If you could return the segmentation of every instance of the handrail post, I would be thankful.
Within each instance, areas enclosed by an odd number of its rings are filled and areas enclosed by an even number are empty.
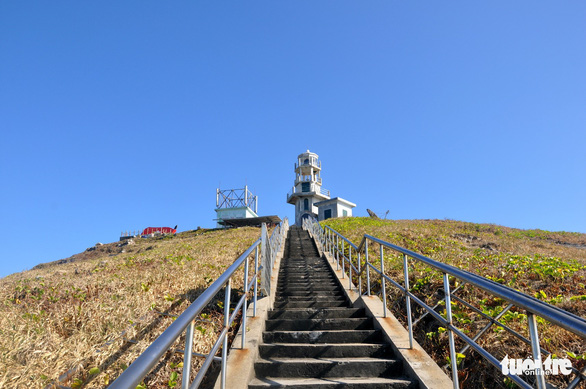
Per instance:
[[[245,294],[243,303],[242,308],[242,322],[241,326],[242,330],[242,337],[241,348],[244,349],[245,347],[246,336],[247,314],[248,287],[249,260],[247,257],[245,262],[244,277],[244,294]]]
[[[527,318],[529,326],[529,331],[530,339],[531,343],[532,355],[535,365],[535,376],[537,384],[538,389],[545,389],[546,387],[544,376],[542,368],[541,353],[538,334],[536,319],[535,315],[527,310]]]
[[[342,279],[346,278],[345,277],[345,260],[344,245],[344,241],[342,238],[341,242],[341,246],[342,262]]]
[[[261,292],[267,295],[270,293],[270,287],[268,284],[270,281],[272,269],[270,267],[270,260],[266,257],[270,254],[268,252],[267,231],[266,224],[262,222],[261,229],[260,256],[260,260],[262,265],[261,274]]]
[[[410,290],[408,274],[408,266],[407,257],[404,253],[403,256],[404,277],[405,281],[405,297],[406,301],[407,319],[408,323],[409,343],[409,348],[413,350],[413,336],[412,317],[411,312],[410,295],[409,297]]]
[[[362,294],[362,281],[361,262],[360,264],[361,260],[360,252],[358,250],[357,253],[357,267],[359,275],[358,284],[358,290],[360,297]]]
[[[330,231],[330,250],[332,258],[332,261],[334,261],[334,236],[332,231]]]
[[[254,275],[255,280],[254,284],[253,301],[253,317],[256,317],[257,307],[257,297],[259,276],[258,271],[258,245],[255,249],[255,260],[254,264],[255,270],[255,277]]]
[[[183,370],[181,388],[183,389],[187,389],[189,388],[192,359],[193,336],[195,323],[192,320],[187,329],[186,334],[184,355]]]
[[[225,389],[226,381],[227,358],[228,346],[228,336],[227,332],[224,336],[222,350],[221,375],[221,388]],[[229,318],[230,314],[229,310],[230,306],[231,282],[231,278],[229,278],[226,287],[225,291],[224,312],[224,327],[228,329],[229,323]]]
[[[339,237],[336,233],[336,254],[337,266],[337,270],[341,269],[340,268],[339,251]]]
[[[349,289],[352,290],[352,247],[349,243]]]
[[[458,375],[457,366],[457,356],[455,347],[454,336],[453,332],[450,327],[452,326],[452,320],[451,303],[450,292],[449,277],[447,273],[443,273],[444,292],[445,296],[446,312],[446,319],[449,325],[447,330],[449,339],[450,355],[451,360],[453,388],[455,389],[459,389]]]
[[[382,297],[383,303],[383,317],[387,318],[387,311],[386,290],[386,280],[384,276],[384,249],[382,243],[380,246],[380,254],[381,276]]]
[[[371,295],[370,286],[370,268],[369,264],[368,245],[368,240],[365,240],[365,264],[366,268],[367,286],[367,296],[369,296]]]

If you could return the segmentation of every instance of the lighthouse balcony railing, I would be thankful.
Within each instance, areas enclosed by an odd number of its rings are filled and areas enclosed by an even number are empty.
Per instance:
[[[307,167],[307,166],[316,168],[321,169],[321,161],[309,159],[309,160],[304,161],[300,161],[297,163],[295,163],[295,170],[300,167]]]
[[[321,187],[321,185],[310,183],[311,184],[307,187],[305,189],[302,185],[301,189],[296,186],[295,186],[288,192],[287,197],[287,202],[293,196],[300,193],[307,194],[317,194],[325,196],[330,197],[330,191]],[[303,190],[306,189],[308,190]]]
[[[322,183],[322,181],[321,177],[303,176],[301,175],[297,177],[295,181],[295,185],[305,182],[313,182],[318,184],[319,185],[323,184]]]

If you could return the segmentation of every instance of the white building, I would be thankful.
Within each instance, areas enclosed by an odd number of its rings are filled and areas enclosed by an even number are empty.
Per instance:
[[[352,216],[352,208],[356,207],[356,204],[353,203],[339,197],[336,197],[331,199],[322,201],[315,203],[318,208],[318,220],[325,220],[331,218],[341,217]]]
[[[322,180],[320,175],[321,169],[321,163],[318,159],[318,155],[307,150],[306,152],[299,155],[294,167],[295,174],[296,174],[293,189],[287,194],[287,202],[295,206],[295,225],[301,225],[303,218],[311,216],[318,218],[318,209],[315,203],[330,199],[330,194],[328,190],[322,188]]]

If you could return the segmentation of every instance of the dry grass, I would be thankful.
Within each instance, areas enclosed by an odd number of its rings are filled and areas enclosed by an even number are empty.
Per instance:
[[[489,278],[583,317],[586,315],[586,234],[535,230],[522,230],[487,224],[478,224],[447,220],[376,220],[368,218],[327,219],[326,224],[343,234],[357,245],[365,233],[425,255],[431,258]],[[574,367],[582,369],[586,366],[586,346],[583,339],[538,318],[538,325],[542,347],[561,358],[569,357]],[[516,387],[475,353],[468,351],[462,360],[459,376],[463,388]],[[443,298],[442,274],[411,260],[410,283],[412,292],[432,306]],[[417,341],[426,348],[441,367],[447,365],[448,350],[447,333],[429,316],[415,327]],[[500,360],[507,354],[513,358],[530,357],[530,348],[505,331],[493,326],[478,342]],[[504,301],[465,285],[457,294],[493,318],[507,305]],[[488,321],[460,303],[451,302],[456,326],[473,337]],[[402,258],[385,248],[385,273],[402,284]],[[527,321],[524,311],[514,308],[501,320],[528,338]],[[388,302],[396,316],[405,323],[406,317],[403,295],[388,285]],[[378,264],[379,245],[371,245],[371,262]],[[372,287],[374,292],[380,292],[380,280],[373,280]],[[565,380],[560,376],[554,378],[553,383],[560,384]],[[415,309],[415,318],[422,314],[421,309]],[[440,305],[437,310],[443,314],[445,307]],[[457,348],[463,347],[464,343],[457,340]],[[457,286],[452,279],[452,290]]]
[[[170,238],[134,239],[134,244],[119,246],[119,242],[98,246],[93,250],[75,256],[76,262],[61,264],[47,264],[33,270],[12,275],[0,280],[0,387],[21,388],[41,388],[53,386],[68,371],[70,377],[61,383],[71,387],[104,387],[115,379],[174,319],[170,315],[179,314],[248,247],[259,237],[260,230],[256,228],[242,228],[222,231],[189,231]],[[168,353],[145,381],[148,388],[173,387],[174,371],[181,375],[182,355]],[[215,302],[208,306],[202,318],[210,321],[199,324],[193,351],[206,353],[219,330],[220,306]],[[233,302],[238,296],[244,281],[241,275],[234,280]],[[181,349],[185,346],[182,338],[175,346]]]

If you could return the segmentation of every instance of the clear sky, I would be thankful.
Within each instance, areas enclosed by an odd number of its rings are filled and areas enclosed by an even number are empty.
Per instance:
[[[394,219],[453,219],[514,227],[586,232],[586,3],[582,1],[314,1],[30,1],[0,0],[0,277],[41,263],[68,257],[100,242],[118,241],[121,231],[156,226],[178,226],[180,231],[215,225],[215,189],[249,186],[259,197],[259,215],[293,216],[294,208],[285,201],[294,179],[293,165],[298,154],[308,149],[320,154],[324,189],[358,204],[354,215],[366,216],[366,207]]]

